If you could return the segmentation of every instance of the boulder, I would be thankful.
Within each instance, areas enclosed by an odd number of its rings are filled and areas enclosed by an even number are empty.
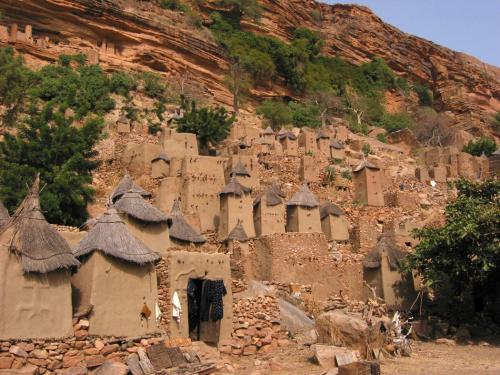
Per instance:
[[[107,360],[103,365],[96,369],[93,373],[93,375],[127,375],[129,370],[127,366],[125,364],[111,360]]]
[[[367,345],[374,349],[380,347],[383,343],[383,337],[380,331],[381,320],[376,321],[371,327],[362,319],[356,315],[352,315],[340,310],[336,310],[324,313],[317,318],[316,323],[316,329],[318,333],[318,343],[336,346],[346,347],[363,353],[367,353]]]

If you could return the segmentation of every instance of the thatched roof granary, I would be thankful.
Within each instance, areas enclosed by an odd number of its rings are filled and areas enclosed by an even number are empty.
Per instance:
[[[251,188],[243,186],[238,180],[236,176],[233,175],[230,180],[229,182],[219,194],[221,195],[219,196],[230,195],[241,196],[245,194],[249,193],[253,190]]]
[[[249,238],[244,229],[241,220],[238,220],[237,224],[236,225],[231,231],[228,235],[226,240],[229,241],[234,241],[245,242],[249,240]]]
[[[120,197],[116,202],[114,206],[119,212],[125,213],[138,220],[145,222],[157,223],[170,221],[168,216],[145,200],[143,198],[138,190],[131,189]]]
[[[276,183],[273,183],[272,185],[257,197],[255,199],[253,203],[255,206],[261,203],[262,199],[264,198],[266,206],[272,207],[283,203],[283,199],[287,196],[284,192],[280,190]]]
[[[0,340],[15,339],[58,338],[68,337],[73,334],[70,274],[68,268],[81,265],[73,255],[67,243],[61,236],[45,219],[41,211],[39,199],[39,177],[37,176],[26,197],[13,216],[0,230]]]
[[[329,201],[327,201],[320,206],[320,218],[323,219],[328,216],[331,215],[338,216],[336,217],[341,216],[344,214],[342,210],[336,205]]]
[[[122,196],[127,192],[131,190],[137,191],[142,197],[150,199],[152,195],[134,182],[128,173],[126,173],[122,179],[115,188],[110,197],[111,204],[115,202]]]
[[[314,195],[308,187],[307,183],[304,183],[299,191],[293,195],[291,199],[287,202],[287,206],[296,206],[312,208],[318,207],[319,203]]]
[[[171,239],[182,242],[186,243],[190,243],[201,244],[206,242],[205,238],[190,225],[185,219],[181,211],[180,202],[177,198],[174,202],[170,215],[172,223],[169,229],[169,235]]]
[[[342,241],[349,241],[349,224],[344,216],[344,212],[338,206],[331,202],[327,201],[320,205],[320,213],[321,225],[322,229],[326,236],[327,240]]]
[[[94,251],[100,251],[109,256],[129,262],[140,264],[150,263],[160,259],[159,255],[151,250],[141,241],[131,234],[115,208],[111,207],[103,214],[95,225],[74,249],[73,254],[78,258],[88,254]]]
[[[72,278],[76,298],[74,302],[75,308],[80,312],[92,307],[92,313],[89,318],[90,325],[89,333],[94,335],[117,336],[137,336],[156,332],[158,328],[153,315],[157,293],[157,281],[155,268],[153,263],[161,258],[152,250],[130,232],[124,221],[115,208],[111,207],[101,217],[96,224],[73,250],[75,255],[82,260],[82,266]]]
[[[243,176],[250,177],[250,173],[247,170],[244,164],[243,164],[240,159],[236,165],[235,165],[231,171],[230,175],[233,176]]]

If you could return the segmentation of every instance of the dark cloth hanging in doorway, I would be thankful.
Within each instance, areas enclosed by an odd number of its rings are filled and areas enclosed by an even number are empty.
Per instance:
[[[224,314],[223,301],[223,296],[227,294],[227,291],[222,280],[206,280],[203,284],[202,298],[201,300],[200,311],[201,321],[206,321],[211,320],[215,322],[222,319]]]

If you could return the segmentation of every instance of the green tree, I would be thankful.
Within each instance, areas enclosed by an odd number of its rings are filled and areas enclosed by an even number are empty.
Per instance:
[[[6,111],[2,117],[2,121],[9,126],[13,124],[18,114],[22,109],[24,98],[32,80],[33,76],[29,70],[24,66],[21,56],[16,56],[12,47],[0,49],[0,104],[6,106]]]
[[[222,107],[208,108],[209,107],[198,108],[195,101],[185,97],[181,97],[181,106],[185,112],[183,117],[176,120],[177,126],[177,131],[182,132],[193,133],[197,135],[199,146],[207,153],[209,145],[216,145],[225,139],[229,134],[232,125],[236,117],[233,113],[232,117],[227,113],[226,109]]]
[[[132,75],[122,71],[117,71],[112,74],[110,81],[110,88],[111,92],[127,97],[130,91],[137,89],[137,82],[136,78]]]
[[[407,258],[407,268],[415,270],[434,290],[438,291],[444,287],[450,286],[456,302],[461,303],[468,292],[473,291],[475,295],[476,301],[498,296],[497,284],[500,277],[500,181],[491,180],[481,183],[460,180],[455,184],[458,191],[457,199],[445,208],[446,223],[443,227],[435,228],[424,228],[416,231],[415,235],[421,241]]]
[[[389,114],[384,114],[378,125],[379,126],[387,130],[388,133],[394,132],[402,129],[409,128],[413,127],[413,121],[409,115],[403,111],[399,113]]]
[[[251,80],[249,76],[245,70],[241,68],[240,64],[237,62],[233,62],[230,66],[229,73],[225,76],[224,80],[229,89],[233,95],[233,109],[236,114],[238,114],[240,106],[251,86]]]
[[[286,125],[291,123],[293,119],[293,114],[289,106],[281,101],[265,100],[257,109],[257,114],[261,114],[268,121],[270,125],[274,130],[278,130],[281,126]]]
[[[470,140],[466,146],[464,146],[463,151],[475,156],[480,156],[484,153],[486,156],[490,156],[497,148],[497,146],[494,140],[490,138],[486,137],[481,137],[478,141]]]
[[[18,126],[17,134],[5,134],[4,140],[0,142],[0,197],[12,213],[24,197],[28,186],[39,171],[42,183],[46,185],[41,194],[41,203],[45,216],[50,222],[67,225],[80,225],[89,217],[86,208],[88,203],[92,201],[94,192],[90,185],[92,181],[92,171],[98,166],[93,149],[98,140],[103,124],[102,118],[90,118],[80,127],[72,126],[72,119],[67,119],[59,112],[53,112],[53,104],[47,104],[42,111],[34,111],[27,116],[26,121]]]

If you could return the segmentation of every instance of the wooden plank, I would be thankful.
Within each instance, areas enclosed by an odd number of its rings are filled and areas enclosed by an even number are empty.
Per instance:
[[[182,352],[181,352],[180,348],[166,348],[167,351],[171,361],[173,367],[177,367],[186,363],[187,362]]]
[[[134,353],[127,358],[126,362],[132,375],[144,375],[144,373],[139,363],[139,359],[137,355],[137,354]]]
[[[145,352],[144,348],[139,348],[138,351],[139,359],[139,363],[141,368],[145,375],[152,375],[156,373],[156,372],[148,357]]]
[[[157,344],[151,346],[146,349],[147,354],[151,363],[156,371],[159,371],[163,369],[167,369],[173,367],[173,364],[170,358],[169,349],[162,344]]]

